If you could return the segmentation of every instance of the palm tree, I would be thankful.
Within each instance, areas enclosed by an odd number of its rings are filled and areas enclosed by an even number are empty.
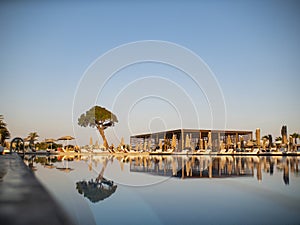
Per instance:
[[[6,128],[7,124],[3,121],[4,119],[3,115],[0,115],[0,129],[2,129]]]
[[[9,139],[10,138],[10,134],[7,128],[7,124],[3,121],[4,119],[3,115],[0,115],[0,145],[2,145],[3,147],[5,140],[5,139]]]
[[[297,146],[297,138],[300,138],[300,134],[298,133],[294,133],[290,136],[292,136],[293,139],[294,137],[294,142]]]
[[[39,136],[37,133],[38,132],[31,132],[31,134],[30,132],[27,138],[27,139],[29,142],[29,144],[30,148],[34,147],[34,143],[37,139]]]

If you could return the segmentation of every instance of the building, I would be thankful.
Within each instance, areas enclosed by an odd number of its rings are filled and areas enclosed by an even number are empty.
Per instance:
[[[165,150],[169,148],[174,148],[175,152],[180,152],[185,149],[194,151],[199,149],[204,150],[210,149],[213,151],[220,151],[221,149],[238,148],[243,148],[244,144],[252,139],[252,131],[223,130],[196,129],[177,129],[173,130],[159,132],[135,135],[130,137],[131,148],[135,150],[143,150],[147,151],[149,150],[160,149]]]

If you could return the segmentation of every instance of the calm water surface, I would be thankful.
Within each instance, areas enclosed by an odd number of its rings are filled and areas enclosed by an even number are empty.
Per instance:
[[[132,156],[122,157],[88,155],[76,157],[37,156],[25,159],[25,163],[33,170],[38,178],[63,207],[76,224],[300,224],[300,178],[299,169],[300,157],[243,157],[221,156],[216,157],[204,156]]]

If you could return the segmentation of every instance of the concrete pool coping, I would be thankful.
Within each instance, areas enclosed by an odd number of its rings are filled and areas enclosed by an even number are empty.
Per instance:
[[[21,225],[28,224],[32,225],[39,224],[48,225],[69,224],[74,224],[72,221],[61,207],[38,180],[33,173],[24,163],[21,157],[17,153],[12,153],[14,154],[0,155],[0,218],[1,224],[12,225]]]

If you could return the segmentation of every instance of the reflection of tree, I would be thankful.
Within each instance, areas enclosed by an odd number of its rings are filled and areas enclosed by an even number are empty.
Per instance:
[[[112,195],[116,190],[118,185],[114,185],[114,182],[106,179],[103,176],[108,160],[107,158],[103,164],[103,167],[101,171],[95,181],[92,179],[89,181],[80,181],[76,183],[76,190],[77,188],[79,194],[83,194],[85,198],[86,196],[91,202],[95,203],[97,202],[105,199]]]
[[[288,185],[289,185],[289,162],[287,158],[285,162],[284,161],[283,172],[283,179],[285,184]]]
[[[86,196],[91,202],[95,203],[109,197],[110,196],[116,191],[117,187],[117,185],[113,185],[113,181],[106,180],[104,177],[100,182],[96,180],[94,182],[93,180],[89,181],[81,181],[76,183],[76,188],[80,194],[83,194],[85,198]]]

